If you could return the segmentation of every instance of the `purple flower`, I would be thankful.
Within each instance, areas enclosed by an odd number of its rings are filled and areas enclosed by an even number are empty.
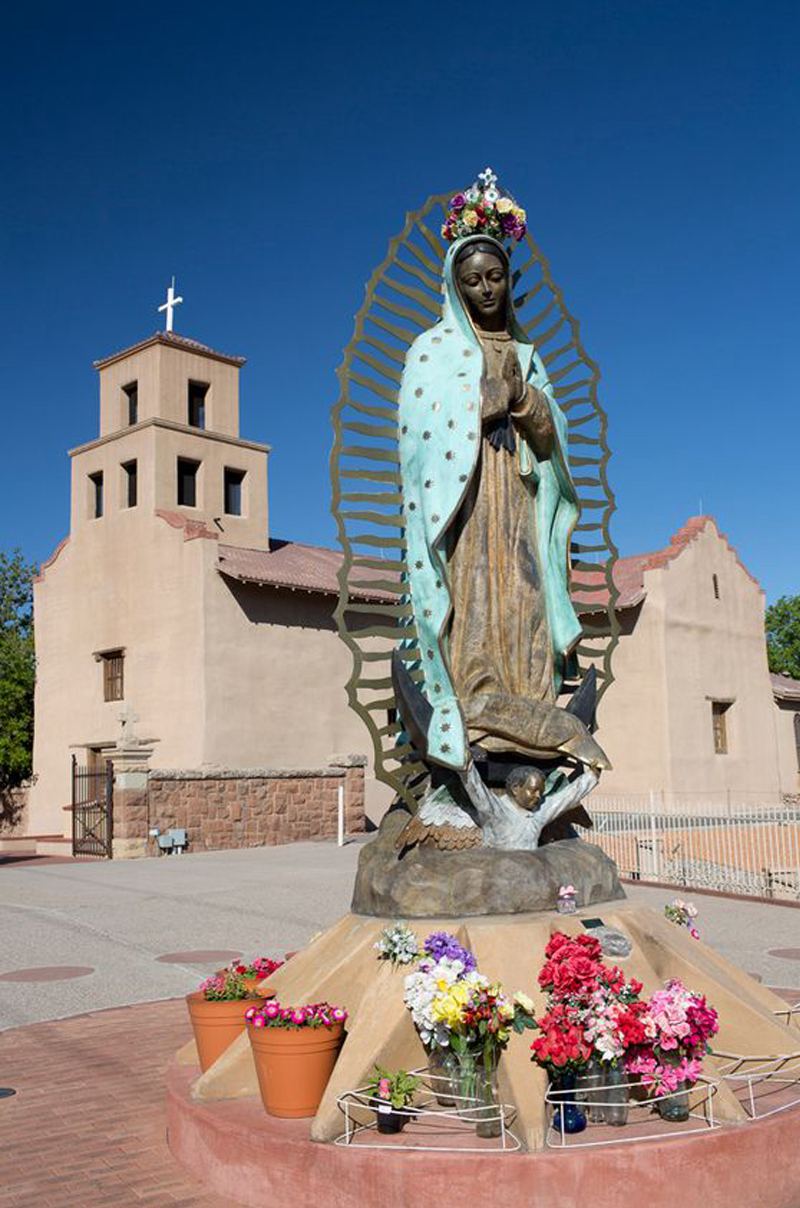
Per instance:
[[[449,204],[451,209],[455,211],[462,211],[466,204],[466,196],[462,193],[458,193],[452,197]]]
[[[456,937],[449,933],[442,931],[433,933],[427,937],[424,943],[424,950],[433,960],[437,962],[445,958],[451,960],[460,961],[464,967],[464,972],[470,972],[476,969],[476,960],[473,954],[458,943]]]

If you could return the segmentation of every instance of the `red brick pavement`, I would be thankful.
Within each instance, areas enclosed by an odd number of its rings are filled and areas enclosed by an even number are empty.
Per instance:
[[[165,1070],[174,1053],[191,1034],[183,999],[109,1010],[0,1033],[0,1085],[16,1088],[17,1096],[0,1101],[0,1208],[91,1208],[151,1205],[160,1208],[223,1208],[231,1202],[206,1192],[200,1183],[185,1175],[170,1156],[165,1139]],[[41,992],[57,996],[57,989],[49,987]]]

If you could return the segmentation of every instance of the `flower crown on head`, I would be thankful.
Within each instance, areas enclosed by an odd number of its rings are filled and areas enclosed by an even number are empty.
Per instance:
[[[502,194],[497,186],[497,175],[487,166],[470,188],[453,196],[450,201],[450,210],[441,229],[441,235],[448,243],[469,235],[484,234],[501,241],[512,238],[519,243],[526,233],[526,213],[511,196]]]

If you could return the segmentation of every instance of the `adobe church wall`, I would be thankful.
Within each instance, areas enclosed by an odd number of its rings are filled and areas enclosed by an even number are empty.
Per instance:
[[[800,712],[800,702],[776,701],[774,707],[773,718],[775,726],[779,757],[780,788],[783,795],[793,797],[800,793],[800,752],[797,741],[795,725],[796,719]]]
[[[775,710],[766,659],[763,593],[710,518],[703,529],[671,558],[644,573],[645,598],[638,611],[622,613],[629,621],[613,657],[614,681],[603,698],[598,711],[598,738],[615,767],[604,774],[595,796],[647,796],[652,789],[668,801],[708,799],[712,803],[778,802],[786,756],[780,752],[774,716]],[[715,752],[712,701],[726,702],[727,753]]]
[[[327,765],[331,750],[369,752],[365,791],[367,814],[377,824],[391,801],[391,790],[374,778],[371,765],[371,739],[362,721],[348,706],[346,684],[352,672],[351,654],[337,634],[333,613],[336,602],[333,596],[236,582],[215,573],[206,580],[206,735],[204,765],[285,768]]]

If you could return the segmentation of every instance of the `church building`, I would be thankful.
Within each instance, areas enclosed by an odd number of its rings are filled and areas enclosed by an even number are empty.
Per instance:
[[[97,438],[71,451],[71,531],[42,569],[35,584],[36,683],[34,773],[28,808],[29,834],[68,835],[75,784],[73,769],[101,768],[120,745],[132,746],[149,775],[150,829],[187,826],[195,846],[234,846],[335,834],[337,789],[346,786],[349,830],[363,828],[365,805],[380,812],[387,796],[368,774],[364,787],[366,732],[345,701],[351,661],[332,620],[339,557],[332,551],[270,539],[268,520],[268,447],[241,438],[239,431],[239,377],[245,358],[219,352],[168,330],[98,361],[101,424]],[[125,835],[115,818],[114,854],[140,854],[147,845],[148,834]]]

